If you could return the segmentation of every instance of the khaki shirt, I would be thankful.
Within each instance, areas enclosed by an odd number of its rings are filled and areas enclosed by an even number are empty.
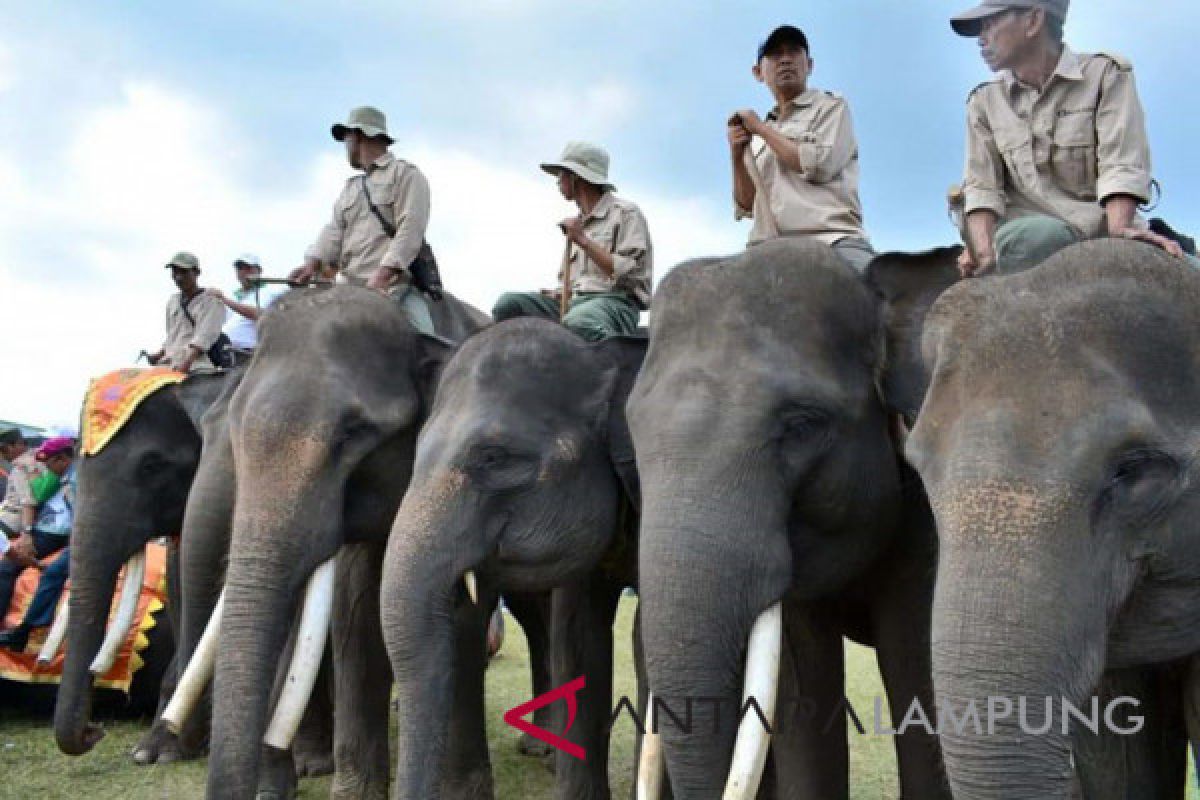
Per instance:
[[[395,238],[388,236],[380,221],[370,209],[363,187],[363,175],[356,175],[348,179],[334,206],[333,217],[308,252],[326,265],[335,267],[352,283],[363,285],[380,266],[406,269],[416,257],[424,240],[430,212],[430,189],[426,179],[419,169],[387,152],[371,164],[365,174],[371,200],[385,218],[396,227]]]
[[[173,294],[168,301],[166,312],[166,329],[167,337],[163,345],[165,357],[163,363],[178,369],[189,354],[189,346],[194,345],[200,349],[202,354],[193,362],[191,370],[215,368],[207,356],[207,352],[215,343],[221,332],[225,319],[225,306],[220,300],[202,289],[189,303],[187,310],[195,322],[194,326],[184,313],[182,306],[182,293]]]
[[[617,196],[611,190],[605,192],[594,208],[583,220],[583,232],[613,255],[613,275],[606,275],[581,247],[573,243],[569,244],[569,257],[573,294],[624,291],[644,310],[650,307],[653,259],[652,246],[645,217],[635,204]],[[559,277],[560,285],[563,277],[560,270]]]
[[[756,191],[753,209],[742,208],[734,201],[736,219],[754,217],[748,243],[754,244],[771,237],[771,232],[766,209],[768,203],[781,235],[809,235],[831,245],[846,237],[865,237],[858,189],[859,175],[858,147],[847,102],[841,97],[822,90],[808,89],[788,103],[785,108],[772,110],[764,121],[796,144],[803,171],[797,172],[783,165],[765,141],[757,138],[750,146],[765,188],[766,198]]]
[[[21,529],[21,508],[36,505],[31,486],[31,481],[46,470],[45,464],[36,460],[36,451],[31,449],[13,461],[2,503],[0,506],[0,520],[11,532]]]
[[[973,91],[968,100],[964,210],[989,209],[1006,219],[1040,213],[1062,220],[1089,238],[1107,233],[1102,201],[1113,194],[1129,194],[1144,202],[1150,198],[1151,161],[1142,108],[1137,95],[1131,65],[1119,57],[1105,54],[1076,54],[1065,46],[1057,66],[1043,91],[1020,83],[1008,69]]]

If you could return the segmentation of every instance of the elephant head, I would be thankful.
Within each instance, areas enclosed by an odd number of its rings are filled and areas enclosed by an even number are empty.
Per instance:
[[[657,291],[648,353],[627,405],[644,504],[638,556],[643,645],[650,690],[676,712],[695,701],[691,734],[669,724],[659,730],[672,787],[677,797],[715,797],[720,793],[730,771],[744,675],[770,676],[771,666],[746,665],[751,626],[785,597],[812,598],[829,593],[863,570],[890,542],[900,504],[899,468],[880,391],[884,362],[884,336],[877,299],[865,283],[826,246],[803,240],[780,240],[753,247],[738,257],[682,264],[666,277]]]
[[[57,694],[54,725],[57,743],[64,753],[78,755],[89,751],[104,734],[90,719],[92,676],[90,666],[104,639],[116,580],[122,565],[155,537],[180,533],[187,495],[201,454],[200,417],[226,385],[224,376],[197,375],[178,385],[161,389],[144,400],[119,432],[99,453],[82,457],[79,464],[76,517],[72,532],[67,646],[62,679]]]
[[[1062,728],[1067,702],[1091,716],[1090,700],[1105,668],[1162,662],[1200,649],[1200,542],[1197,450],[1200,445],[1200,277],[1180,262],[1144,244],[1101,239],[1067,248],[1028,273],[961,284],[942,295],[928,316],[922,345],[930,383],[907,445],[907,456],[920,473],[936,516],[940,545],[932,630],[934,679],[940,709],[961,719],[973,709],[984,721],[943,726],[942,738],[947,771],[956,798],[1067,798],[1072,778],[1072,739]],[[1119,713],[1114,725],[1129,724]]]
[[[453,609],[467,601],[463,575],[478,573],[486,583],[517,592],[551,589],[593,570],[612,546],[622,500],[637,493],[623,403],[645,350],[642,340],[620,339],[590,344],[555,324],[537,320],[516,320],[496,326],[468,341],[444,369],[433,410],[419,437],[412,482],[395,520],[385,560],[381,611],[401,709],[398,770],[393,798],[437,798],[455,668]]]
[[[268,699],[277,662],[301,588],[317,566],[332,558],[344,542],[383,541],[409,478],[416,431],[432,400],[433,376],[453,348],[447,341],[417,333],[394,303],[376,292],[349,286],[293,293],[277,302],[261,327],[258,351],[230,405],[229,424],[237,475],[237,491],[220,639],[223,647],[216,664],[209,790],[212,795],[243,797],[254,795]]]

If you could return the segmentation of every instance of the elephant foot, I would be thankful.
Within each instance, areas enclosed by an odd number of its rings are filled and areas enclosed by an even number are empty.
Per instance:
[[[297,778],[315,777],[334,773],[335,769],[334,757],[330,747],[310,746],[298,738],[293,747],[292,755],[295,774]]]
[[[534,758],[541,758],[554,753],[554,749],[544,742],[525,733],[520,736],[517,743],[517,751],[522,755]]]
[[[297,782],[290,752],[264,746],[262,752],[259,781],[255,800],[293,800],[297,795]]]
[[[386,781],[373,783],[352,779],[342,773],[337,773],[331,786],[330,795],[331,800],[388,800],[388,787]]]
[[[490,768],[480,768],[462,776],[443,778],[441,796],[445,800],[493,800],[494,796],[493,778]]]
[[[168,730],[165,724],[160,720],[152,726],[134,747],[131,754],[136,765],[164,764],[199,758],[202,754],[202,748],[187,748],[179,738]]]

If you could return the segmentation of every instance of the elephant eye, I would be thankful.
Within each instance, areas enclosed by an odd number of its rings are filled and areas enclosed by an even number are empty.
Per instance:
[[[167,466],[166,460],[159,454],[155,452],[145,454],[141,459],[137,467],[138,478],[143,481],[151,480],[160,474]]]
[[[790,438],[799,437],[807,437],[825,430],[828,426],[830,420],[829,415],[822,410],[810,407],[797,407],[788,410],[781,415],[780,422],[782,436]]]
[[[1114,466],[1106,492],[1106,499],[1124,512],[1139,515],[1152,515],[1162,510],[1171,498],[1173,489],[1177,486],[1180,469],[1179,463],[1170,455],[1157,450],[1139,449],[1125,454]]]
[[[491,444],[478,447],[472,450],[468,459],[467,468],[479,488],[490,490],[498,490],[512,488],[530,481],[535,477],[539,460],[534,456],[527,455],[500,445]]]

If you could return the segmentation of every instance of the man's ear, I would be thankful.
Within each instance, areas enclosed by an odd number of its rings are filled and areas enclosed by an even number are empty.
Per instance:
[[[417,350],[414,365],[414,379],[420,396],[424,415],[428,414],[433,405],[436,389],[445,366],[457,350],[458,345],[447,339],[434,335],[419,333],[415,335],[417,340]]]
[[[648,341],[644,336],[618,336],[591,345],[601,354],[602,358],[615,366],[611,379],[609,390],[607,433],[610,460],[627,494],[636,509],[640,509],[640,488],[632,439],[626,418],[625,405],[645,357]]]
[[[761,69],[757,61],[752,68],[752,74],[757,81],[761,83],[764,79]]]
[[[915,418],[929,383],[929,372],[922,356],[922,336],[928,312],[939,296],[961,278],[956,264],[962,246],[940,248],[916,254],[902,253],[885,253],[878,256],[869,264],[866,280],[881,297],[886,339],[886,356],[882,385],[885,403],[889,409],[904,415],[910,425]]]

